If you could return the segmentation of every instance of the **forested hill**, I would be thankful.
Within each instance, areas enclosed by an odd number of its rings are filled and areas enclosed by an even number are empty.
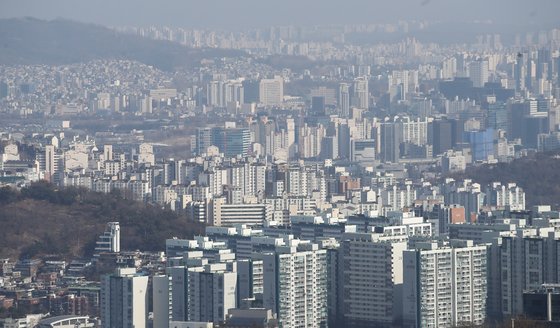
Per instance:
[[[551,205],[556,209],[560,208],[560,154],[556,152],[554,153],[537,153],[533,155],[515,160],[510,163],[489,164],[476,167],[469,168],[463,173],[452,175],[456,179],[468,178],[483,185],[489,184],[495,181],[505,183],[514,182],[524,189],[526,196],[526,200],[527,206],[537,205],[542,204]]]
[[[23,258],[52,255],[67,259],[91,255],[98,236],[104,231],[107,222],[119,221],[121,226],[121,250],[132,250],[161,251],[165,249],[165,239],[175,236],[184,238],[203,233],[204,229],[203,225],[187,222],[185,217],[169,210],[124,199],[119,193],[103,194],[82,189],[70,188],[58,190],[52,185],[45,182],[39,182],[19,191],[6,187],[0,189],[0,257]]]
[[[172,70],[179,67],[190,67],[198,65],[202,59],[245,56],[244,52],[235,50],[213,49],[195,49],[186,47],[176,43],[148,39],[137,36],[120,33],[98,25],[80,23],[61,19],[48,21],[31,18],[13,18],[11,19],[0,19],[0,65],[31,65],[35,64],[58,65],[85,62],[97,59],[119,59],[134,60],[164,70]]]

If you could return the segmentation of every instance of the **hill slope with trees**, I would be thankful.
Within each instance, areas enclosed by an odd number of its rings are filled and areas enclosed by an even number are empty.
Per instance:
[[[0,188],[0,257],[23,258],[52,255],[67,259],[91,255],[98,237],[105,229],[107,222],[118,221],[121,227],[121,249],[128,250],[161,251],[165,249],[165,239],[175,236],[184,238],[203,233],[205,227],[201,224],[188,222],[184,216],[172,211],[126,199],[117,192],[109,194],[103,194],[76,188],[57,189],[52,185],[45,182],[40,182],[18,191],[8,187]]]
[[[541,204],[550,205],[556,208],[560,208],[560,155],[557,153],[537,153],[529,156],[517,159],[509,163],[488,164],[476,167],[468,168],[465,172],[451,176],[457,179],[469,178],[482,185],[486,185],[495,182],[507,183],[514,182],[519,186],[523,188],[526,195],[526,203],[528,207]]]

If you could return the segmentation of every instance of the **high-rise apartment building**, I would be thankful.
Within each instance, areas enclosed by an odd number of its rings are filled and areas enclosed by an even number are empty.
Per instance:
[[[436,242],[422,243],[417,243],[417,249],[404,251],[403,284],[403,322],[405,327],[451,327],[463,323],[471,323],[479,326],[484,323],[486,316],[487,280],[487,245],[473,246],[472,241],[462,241],[449,245],[440,245]]]
[[[296,328],[303,327],[327,327],[327,251],[319,248],[317,244],[307,243],[298,244],[299,240],[291,240],[289,245],[277,247],[275,252],[263,254],[263,306],[270,309],[277,315],[280,326]]]
[[[172,319],[171,280],[169,276],[165,275],[159,275],[152,278],[153,316],[153,327],[169,328],[169,324]]]
[[[369,107],[369,90],[368,81],[367,77],[359,77],[354,80],[353,89],[352,105],[359,108],[366,109]]]
[[[101,327],[106,328],[144,328],[148,327],[148,284],[149,276],[137,276],[135,268],[118,268],[114,274],[107,275],[102,278],[101,285],[101,298],[100,302],[101,314]]]
[[[340,113],[340,116],[345,118],[349,117],[350,113],[350,86],[346,83],[341,83],[339,86],[338,101],[338,105]]]
[[[343,272],[343,317],[348,327],[392,327],[393,323],[400,317],[402,273],[402,253],[407,247],[407,235],[386,236],[381,234],[371,233],[348,233],[343,235],[341,243],[341,258],[339,259]]]

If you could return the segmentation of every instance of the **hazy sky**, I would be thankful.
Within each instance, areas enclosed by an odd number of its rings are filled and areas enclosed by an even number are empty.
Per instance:
[[[62,18],[113,26],[134,26],[165,25],[178,27],[219,28],[231,29],[257,26],[286,25],[290,24],[301,25],[394,22],[400,19],[404,19],[456,21],[489,20],[502,24],[560,25],[560,0],[0,0],[0,18],[29,16],[46,19]]]

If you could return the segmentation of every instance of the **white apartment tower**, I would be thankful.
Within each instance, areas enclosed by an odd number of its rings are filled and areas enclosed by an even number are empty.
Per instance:
[[[100,307],[101,309],[101,328],[146,328],[148,317],[148,276],[137,276],[135,268],[118,268],[114,274],[107,275],[102,278],[101,285]]]
[[[486,316],[487,278],[487,245],[473,246],[473,241],[462,241],[454,245],[440,245],[436,242],[419,243],[416,250],[408,250],[404,252],[403,317],[405,327],[451,327],[463,323],[468,323],[479,325],[484,323]]]
[[[113,146],[111,145],[104,145],[103,147],[104,157],[104,161],[112,161],[113,159]]]
[[[400,317],[401,299],[402,292],[401,287],[403,279],[402,274],[402,252],[407,249],[407,234],[391,236],[373,233],[347,233],[342,236],[341,247],[342,252],[340,262],[343,273],[343,318],[349,327],[391,327],[395,321]]]
[[[304,327],[327,327],[327,251],[319,248],[317,244],[307,243],[298,245],[299,240],[291,240],[289,245],[277,247],[275,252],[263,254],[263,306],[270,309],[277,315],[281,327],[299,328]]]
[[[369,85],[367,77],[359,77],[354,80],[353,89],[353,98],[352,105],[359,108],[364,109],[369,108]]]
[[[345,83],[341,83],[339,86],[339,90],[338,105],[340,112],[341,117],[347,118],[350,114],[350,88],[349,84]]]

